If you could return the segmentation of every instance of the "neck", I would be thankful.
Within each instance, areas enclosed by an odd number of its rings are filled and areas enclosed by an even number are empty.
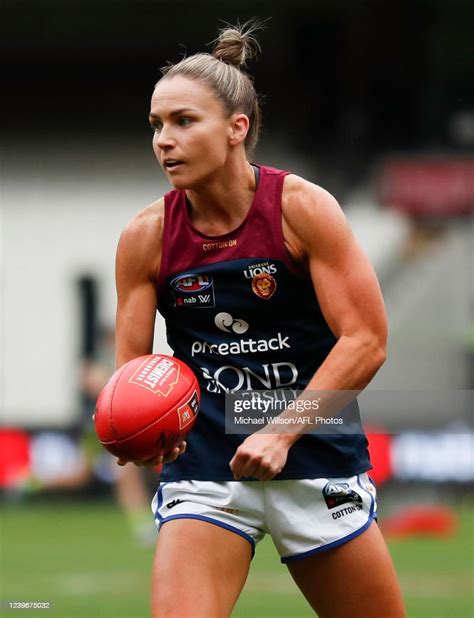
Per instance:
[[[190,219],[194,227],[204,234],[218,236],[229,232],[238,227],[245,218],[251,206],[256,189],[254,170],[245,158],[225,167],[210,179],[206,180],[202,187],[196,187],[186,191],[186,195],[191,205]]]

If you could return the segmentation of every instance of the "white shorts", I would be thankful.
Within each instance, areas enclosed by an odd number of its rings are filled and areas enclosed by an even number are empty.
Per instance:
[[[269,532],[283,563],[306,557],[345,543],[365,531],[376,516],[376,489],[367,472],[350,478],[326,478],[297,480],[212,482],[204,481],[184,481],[161,483],[152,503],[152,508],[158,528],[168,521],[181,518],[202,520],[229,530],[251,542],[253,552],[256,544]]]

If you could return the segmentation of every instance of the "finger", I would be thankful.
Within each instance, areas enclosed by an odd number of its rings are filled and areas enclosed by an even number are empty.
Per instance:
[[[241,453],[237,452],[236,453],[229,463],[232,472],[235,480],[239,480],[242,476],[242,470],[247,460],[245,455],[244,457]]]
[[[259,480],[263,481],[267,481],[271,480],[281,472],[281,470],[268,469],[264,471],[263,470],[259,477]]]
[[[232,460],[231,464],[229,464],[234,478],[234,480],[240,480],[241,476],[241,471],[240,473],[241,466],[237,463]]]
[[[260,462],[259,458],[255,458],[249,453],[242,451],[237,450],[234,456],[229,464],[234,475],[235,480],[239,480],[245,476],[252,476],[253,473],[257,468]]]
[[[250,458],[248,458],[239,469],[239,478],[235,478],[238,480],[243,477],[255,477],[259,470],[260,465],[260,461]]]
[[[177,446],[163,456],[163,463],[168,464],[166,463],[171,463],[177,459],[177,458],[180,454],[180,450]]]
[[[249,465],[245,466],[242,471],[242,476],[250,476],[257,479],[261,481],[267,481],[272,479],[281,471],[271,460],[265,459],[259,459],[255,459],[253,465],[251,461]]]
[[[271,461],[265,461],[261,468],[260,473],[260,480],[265,481],[271,480],[280,473],[282,469],[279,462]]]
[[[166,452],[163,459],[163,463],[171,463],[177,459],[177,457],[181,455],[186,451],[187,443],[183,441],[176,447],[167,453]]]
[[[274,471],[269,463],[260,461],[255,463],[254,467],[245,470],[245,475],[250,476],[260,481],[269,480],[274,477]]]
[[[164,458],[161,454],[159,457],[154,457],[148,460],[141,461],[138,465],[140,465],[146,467],[153,467],[162,463]]]

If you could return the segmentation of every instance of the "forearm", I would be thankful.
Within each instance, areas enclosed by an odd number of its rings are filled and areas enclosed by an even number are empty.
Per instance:
[[[285,440],[291,445],[307,432],[317,428],[317,419],[323,417],[336,417],[357,395],[372,379],[385,360],[385,345],[374,337],[341,337],[321,366],[317,370],[298,399],[313,404],[303,408],[306,403],[300,403],[302,412],[294,408],[285,410],[280,417],[303,417],[307,420],[298,424],[290,424],[285,432]]]
[[[385,343],[374,336],[356,337],[342,336],[336,344],[321,366],[317,370],[307,386],[307,390],[362,390],[373,378],[385,360]]]
[[[127,362],[137,357],[152,353],[153,343],[153,335],[151,330],[147,330],[131,325],[127,328],[117,322],[116,343],[116,367],[117,369]]]
[[[125,363],[134,358],[152,353],[156,307],[156,296],[153,286],[140,286],[123,298],[119,297],[116,319],[116,367],[118,368]]]

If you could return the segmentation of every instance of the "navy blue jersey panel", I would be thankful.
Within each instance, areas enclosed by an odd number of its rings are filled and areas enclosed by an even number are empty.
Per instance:
[[[159,309],[166,321],[168,341],[176,356],[190,365],[195,372],[201,385],[202,397],[199,418],[188,439],[187,453],[164,467],[162,480],[232,480],[229,462],[245,435],[225,435],[224,400],[226,393],[238,390],[258,390],[284,388],[303,389],[330,352],[337,341],[324,319],[310,278],[299,276],[280,260],[264,256],[244,258],[207,264],[167,275],[161,292]],[[367,441],[361,427],[357,403],[353,402],[343,413],[355,429],[350,434],[324,435],[306,434],[290,450],[287,464],[277,479],[286,479],[349,476],[371,468],[367,450]]]

